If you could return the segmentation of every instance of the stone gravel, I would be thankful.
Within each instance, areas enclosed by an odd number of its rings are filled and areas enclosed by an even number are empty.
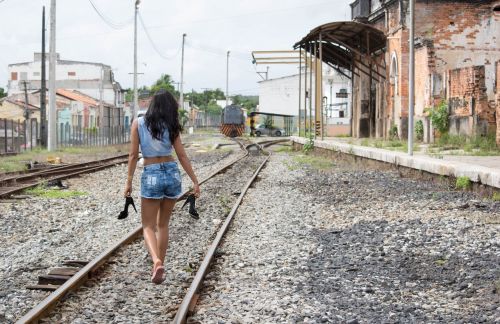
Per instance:
[[[263,171],[259,182],[248,192],[210,272],[190,323],[418,323],[489,323],[500,322],[500,255],[499,242],[500,203],[484,200],[469,192],[450,191],[446,187],[426,182],[402,178],[396,173],[365,169],[336,160],[332,168],[320,170],[297,158],[298,153],[276,153]]]
[[[47,296],[48,292],[27,290],[26,286],[36,284],[39,275],[47,274],[50,268],[57,267],[65,260],[90,260],[140,224],[140,214],[136,214],[129,208],[129,217],[121,222],[116,218],[124,204],[122,193],[127,171],[126,165],[118,165],[113,168],[71,179],[65,182],[71,190],[85,191],[85,196],[62,199],[48,199],[34,196],[27,199],[14,202],[0,202],[0,229],[2,234],[0,240],[0,322],[10,323],[21,316]],[[214,144],[228,141],[218,137],[194,137],[184,139],[198,177],[202,178],[215,170],[216,166],[234,159],[234,152],[240,152],[236,145],[213,151]],[[134,179],[134,197],[138,197],[141,170],[137,170]],[[191,181],[183,174],[183,187],[187,188]],[[140,199],[135,199],[136,206],[140,212]]]
[[[276,152],[246,195],[208,276],[190,323],[421,323],[500,323],[500,224],[500,203],[482,199],[471,192],[454,191],[434,183],[402,178],[395,172],[387,172],[361,167],[341,161],[334,161],[333,167],[318,169],[296,153]],[[108,170],[83,178],[70,180],[71,189],[101,192],[72,200],[46,202],[36,197],[16,204],[0,204],[0,227],[5,233],[0,240],[0,322],[12,322],[47,294],[25,290],[24,286],[35,282],[38,275],[64,259],[90,259],[116,239],[139,224],[139,217],[133,213],[125,222],[117,222],[115,216],[123,206],[111,202],[120,201],[125,165],[113,172]],[[201,218],[197,222],[176,207],[171,223],[171,240],[167,260],[167,282],[158,286],[150,283],[150,261],[141,239],[118,252],[98,276],[70,295],[44,322],[79,323],[137,323],[170,322],[207,248],[208,240],[220,225],[244,183],[236,181],[245,175],[235,167],[202,187],[202,197],[197,203]],[[199,144],[188,145],[196,170],[208,175],[215,162],[223,163],[235,157],[226,149],[208,152],[210,144],[202,138]],[[110,183],[120,183],[115,192],[109,194]]]
[[[161,285],[155,285],[150,282],[152,265],[142,238],[123,249],[113,258],[108,266],[94,279],[85,284],[85,288],[72,294],[47,318],[42,321],[50,324],[54,322],[75,323],[96,323],[113,322],[142,323],[167,322],[172,320],[179,305],[215,234],[229,212],[239,193],[247,178],[253,173],[263,159],[261,156],[251,156],[242,160],[226,171],[202,185],[202,196],[197,201],[197,209],[200,214],[200,220],[194,220],[187,215],[187,207],[181,211],[179,205],[175,208],[170,225],[170,241],[166,264],[166,281]]]

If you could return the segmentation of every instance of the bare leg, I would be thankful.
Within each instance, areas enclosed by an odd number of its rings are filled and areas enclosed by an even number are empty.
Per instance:
[[[141,209],[143,232],[146,246],[150,254],[155,267],[155,268],[163,263],[159,256],[156,234],[155,235],[157,215],[160,208],[161,200],[142,198],[141,203]]]
[[[164,199],[161,203],[158,218],[158,239],[157,244],[158,256],[162,263],[163,264],[165,260],[166,253],[168,248],[169,232],[169,223],[171,214],[174,206],[177,200],[171,199]]]

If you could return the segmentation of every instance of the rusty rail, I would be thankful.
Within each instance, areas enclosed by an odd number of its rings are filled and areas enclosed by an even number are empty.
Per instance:
[[[179,324],[183,324],[187,320],[188,313],[196,300],[196,293],[200,288],[207,273],[215,253],[230,225],[242,201],[244,196],[262,169],[269,159],[271,155],[269,152],[268,155],[258,168],[242,190],[235,204],[218,232],[216,237],[212,243],[203,260],[201,265],[196,274],[186,294],[179,307],[175,317],[172,323]],[[265,141],[267,146],[274,144],[273,141]],[[258,144],[254,144],[263,152],[262,146]]]

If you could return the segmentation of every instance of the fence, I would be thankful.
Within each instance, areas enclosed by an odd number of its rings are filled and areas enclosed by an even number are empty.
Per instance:
[[[83,146],[102,146],[127,143],[130,138],[130,128],[121,125],[101,128],[84,128],[76,126],[70,126],[67,124],[61,124],[57,126],[57,146],[60,147]]]
[[[11,154],[18,153],[28,148],[32,148],[32,146],[36,146],[37,140],[39,136],[38,131],[39,129],[37,119],[32,119],[28,121],[0,119],[0,154]],[[28,123],[31,127],[25,127]]]
[[[57,147],[86,146],[102,146],[127,143],[130,138],[130,128],[122,125],[100,128],[86,128],[75,126],[71,126],[68,124],[58,124],[56,128],[57,135],[56,140]],[[39,123],[35,118],[28,121],[0,119],[0,154],[13,154],[28,150],[31,150],[35,147],[40,146],[40,139],[41,137]],[[28,123],[31,127],[25,127]]]

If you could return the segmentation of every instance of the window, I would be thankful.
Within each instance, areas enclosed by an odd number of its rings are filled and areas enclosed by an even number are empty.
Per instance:
[[[397,95],[398,93],[398,66],[397,57],[395,52],[393,52],[392,55],[391,59],[390,72],[390,83],[394,85],[394,95]]]
[[[20,72],[20,80],[27,80],[27,72]]]
[[[68,76],[76,76],[76,72],[68,72]]]
[[[40,72],[33,72],[33,76],[36,77],[40,76]]]
[[[16,72],[11,72],[11,80],[13,81],[17,81],[18,79],[18,73]]]

